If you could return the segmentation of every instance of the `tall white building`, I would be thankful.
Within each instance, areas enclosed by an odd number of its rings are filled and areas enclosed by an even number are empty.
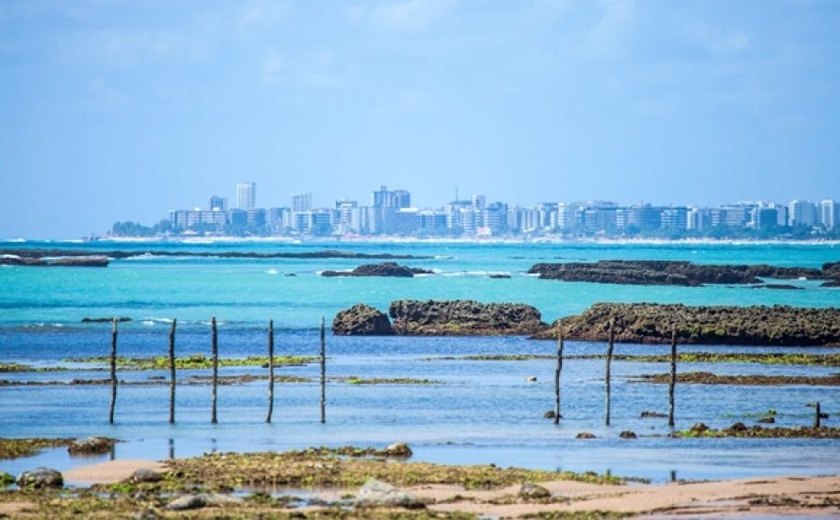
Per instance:
[[[838,218],[838,203],[831,199],[821,200],[819,207],[819,217],[820,223],[827,229],[832,229],[837,226],[840,221]]]
[[[237,184],[236,191],[237,208],[246,210],[255,208],[255,201],[256,191],[255,182],[250,182],[246,183]]]
[[[297,213],[302,212],[310,211],[312,208],[312,197],[311,193],[303,193],[299,194],[292,194],[292,211]]]
[[[817,206],[813,202],[794,200],[787,203],[788,214],[787,214],[789,226],[814,226],[817,222]]]

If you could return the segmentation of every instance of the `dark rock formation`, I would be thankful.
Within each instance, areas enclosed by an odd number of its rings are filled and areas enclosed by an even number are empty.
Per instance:
[[[680,343],[708,344],[799,346],[840,345],[840,308],[799,308],[787,306],[751,306],[747,307],[725,306],[686,306],[679,304],[653,304],[645,303],[625,304],[597,303],[582,314],[558,319],[551,328],[534,335],[539,339],[555,339],[561,326],[567,339],[594,341],[607,341],[610,320],[615,320],[615,338],[617,342],[634,343],[670,343],[671,328],[675,325]]]
[[[139,468],[132,473],[128,480],[133,483],[148,483],[161,481],[164,477],[163,473],[149,468]]]
[[[789,279],[801,278],[820,279],[829,277],[821,269],[777,267],[766,265],[699,265],[684,261],[605,260],[592,263],[573,262],[565,263],[544,263],[536,264],[529,269],[529,274],[538,274],[541,279],[554,279],[566,281],[624,284],[698,286],[706,284],[756,284],[761,282],[759,277]]]
[[[184,511],[198,509],[205,507],[207,504],[207,498],[203,495],[185,495],[174,499],[166,505],[166,509],[173,511]]]
[[[360,489],[355,498],[355,504],[361,506],[400,507],[411,509],[425,508],[424,504],[412,495],[398,489],[391,485],[370,477]]]
[[[36,489],[48,487],[63,487],[63,477],[61,473],[53,469],[43,467],[39,467],[32,470],[23,472],[17,479],[17,484],[22,488],[36,488]]]
[[[403,266],[393,262],[385,262],[378,264],[368,264],[362,265],[350,271],[338,271],[328,270],[321,272],[322,276],[329,277],[412,277],[416,274],[433,274],[433,271],[418,268],[414,268]]]
[[[637,435],[636,433],[632,431],[626,430],[627,431],[622,431],[619,435],[620,438],[625,439],[637,439]]]
[[[709,428],[708,426],[701,422],[698,423],[695,423],[690,430],[692,432],[701,434],[710,429]]]
[[[381,454],[387,457],[405,458],[409,458],[414,454],[408,445],[404,443],[393,443],[380,452]]]
[[[437,301],[400,300],[390,303],[389,314],[393,321],[394,333],[401,335],[429,335],[433,336],[482,335],[529,335],[538,333],[546,328],[546,324],[542,322],[540,312],[532,306],[522,304],[502,303],[485,304],[470,300]]]
[[[128,322],[132,321],[132,318],[123,316],[124,317],[85,317],[80,321],[83,323],[111,323],[115,318],[117,322]]]
[[[339,312],[335,317],[333,321],[332,330],[335,335],[393,335],[394,333],[388,316],[382,312],[370,306],[362,304],[357,304],[350,308]]]
[[[68,452],[72,455],[82,455],[108,453],[112,448],[116,440],[105,437],[88,437],[90,438],[78,439],[72,442],[68,447]]]
[[[583,431],[585,432],[580,432],[576,435],[575,439],[595,439],[596,437],[595,435],[590,432]]]
[[[105,256],[73,256],[51,257],[33,257],[13,255],[0,255],[0,265],[32,266],[35,267],[107,267],[109,263],[109,258]]]
[[[641,418],[664,418],[669,416],[667,414],[654,411],[649,411],[648,410],[641,412],[640,417]]]
[[[757,423],[762,424],[771,424],[775,423],[775,418],[772,416],[766,416],[759,419],[758,419]]]
[[[804,290],[804,288],[798,286],[787,284],[769,284],[765,284],[755,285],[751,288],[762,289],[788,290]]]
[[[532,482],[525,482],[520,487],[518,494],[519,497],[526,500],[543,500],[551,497],[550,491],[546,488]]]

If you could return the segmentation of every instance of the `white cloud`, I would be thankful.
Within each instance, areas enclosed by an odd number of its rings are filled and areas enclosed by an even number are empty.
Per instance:
[[[252,28],[262,26],[269,26],[285,18],[290,9],[289,3],[285,0],[252,0],[244,8],[238,19],[239,25],[244,28]]]
[[[405,0],[397,2],[392,2],[372,7],[360,6],[351,7],[346,14],[351,22],[366,22],[382,30],[402,32],[415,32],[424,30],[452,10],[457,4],[456,0]]]

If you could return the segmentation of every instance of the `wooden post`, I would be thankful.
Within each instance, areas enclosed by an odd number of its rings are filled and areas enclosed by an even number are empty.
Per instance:
[[[668,423],[669,427],[673,428],[675,424],[674,416],[675,408],[675,396],[676,374],[677,351],[676,334],[676,325],[674,325],[672,329],[671,342],[671,357],[670,361],[671,365],[670,370],[669,393],[669,402]]]
[[[109,423],[114,424],[115,405],[117,396],[117,384],[116,367],[117,345],[118,329],[117,324],[118,322],[116,316],[112,321],[112,337],[110,361],[111,396],[109,410]]]
[[[609,331],[608,346],[606,358],[605,389],[605,425],[610,426],[611,404],[610,397],[611,387],[611,363],[613,355],[614,339],[614,319],[611,319],[609,326]]]
[[[320,422],[324,424],[326,420],[325,415],[325,410],[326,406],[325,401],[326,367],[325,354],[326,354],[325,335],[325,322],[324,317],[322,317],[320,329],[320,391]]]
[[[821,426],[821,407],[819,402],[815,402],[815,409],[814,428],[820,428]]]
[[[268,329],[268,366],[269,370],[268,403],[268,411],[266,419],[266,423],[271,423],[272,419],[274,400],[274,339],[273,320],[270,319]]]
[[[563,362],[564,339],[562,329],[561,327],[558,334],[557,361],[555,372],[555,408],[554,425],[559,424],[560,416],[561,395],[560,388],[560,380]]]
[[[211,401],[212,405],[211,416],[211,423],[217,423],[217,396],[218,374],[218,352],[217,329],[217,325],[216,318],[212,316],[211,321],[212,340],[211,344],[212,352],[212,394]]]
[[[169,413],[169,424],[175,424],[175,407],[176,385],[175,345],[176,329],[177,320],[173,319],[169,335],[169,342],[168,359],[170,371],[170,397],[169,402],[170,406]]]

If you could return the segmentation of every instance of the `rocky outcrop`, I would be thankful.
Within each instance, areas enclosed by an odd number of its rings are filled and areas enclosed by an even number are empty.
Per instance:
[[[63,487],[63,477],[61,473],[53,469],[43,467],[39,467],[31,470],[23,472],[17,479],[18,486],[22,488],[33,488],[37,489],[51,487],[49,488]]]
[[[393,329],[396,334],[403,335],[447,336],[468,335],[532,335],[542,331],[548,326],[541,321],[540,311],[530,305],[507,303],[493,303],[485,304],[470,300],[439,301],[399,300],[391,303],[388,313],[393,320]]]
[[[355,498],[355,504],[359,506],[368,507],[400,507],[410,509],[416,509],[425,508],[424,504],[412,495],[398,489],[391,485],[370,477],[360,489]]]
[[[321,275],[327,277],[412,277],[418,274],[433,274],[433,271],[418,268],[414,268],[403,266],[393,262],[385,262],[378,264],[368,264],[362,265],[350,271],[341,271],[327,270],[322,272]]]
[[[757,284],[762,282],[761,278],[794,279],[799,278],[822,279],[831,277],[823,270],[797,267],[780,267],[765,265],[700,265],[685,261],[641,261],[608,260],[591,263],[576,262],[562,263],[544,263],[536,264],[529,269],[529,274],[538,274],[541,279],[550,279],[599,283],[650,285],[700,286],[706,284]]]
[[[556,321],[549,329],[534,336],[539,339],[555,339],[561,327],[565,338],[590,341],[604,341],[608,339],[610,321],[615,320],[615,341],[629,343],[670,343],[672,327],[676,327],[678,339],[681,343],[792,346],[840,345],[840,308],[815,309],[784,306],[751,306],[747,307],[725,306],[688,306],[677,304],[653,304],[645,303],[629,304],[597,303],[580,315],[566,317]]]
[[[86,455],[107,453],[111,451],[115,443],[115,439],[104,437],[90,437],[82,439],[78,439],[72,442],[68,447],[68,452],[72,455]]]
[[[356,336],[363,335],[393,335],[394,333],[389,319],[387,315],[375,308],[364,304],[357,304],[348,309],[338,312],[333,321],[332,330],[335,335],[352,335]]]
[[[39,267],[107,267],[109,263],[109,258],[105,256],[74,256],[52,257],[31,257],[5,254],[0,256],[0,265],[30,266]]]

